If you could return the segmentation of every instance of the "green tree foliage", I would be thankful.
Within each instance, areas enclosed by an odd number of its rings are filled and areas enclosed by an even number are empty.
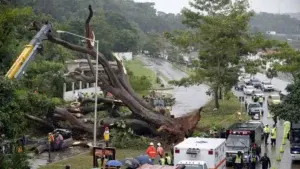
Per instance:
[[[182,32],[179,39],[173,36],[167,35],[176,44],[183,46],[189,46],[188,39],[199,47],[199,60],[196,64],[195,74],[188,79],[187,78],[183,79],[184,83],[179,83],[182,85],[187,82],[192,84],[207,83],[211,88],[211,90],[215,97],[215,107],[219,107],[218,99],[220,93],[229,91],[231,88],[237,81],[239,71],[242,60],[241,57],[249,52],[255,52],[258,45],[261,45],[260,36],[250,34],[248,29],[249,27],[248,23],[253,15],[253,13],[248,11],[248,5],[246,1],[240,0],[233,3],[228,0],[216,0],[209,3],[204,0],[200,0],[191,2],[191,6],[195,8],[197,12],[186,9],[182,11],[185,17],[183,23],[184,23],[196,31],[183,34]],[[195,34],[193,36],[189,34]]]
[[[300,69],[300,52],[292,47],[287,43],[281,43],[274,53],[267,55],[267,61],[271,62],[271,65],[273,69],[273,71],[279,71],[285,73],[290,73],[293,77],[294,79],[298,79],[296,78],[295,78]]]
[[[299,122],[300,120],[299,108],[300,108],[299,104],[300,100],[300,83],[299,78],[300,80],[300,75],[298,74],[294,77],[297,79],[294,84],[288,86],[286,89],[289,93],[283,100],[280,104],[275,105],[271,106],[270,110],[274,115],[279,117],[281,119],[287,120],[293,122]]]
[[[127,68],[127,72],[129,76],[129,80],[132,87],[137,93],[141,93],[151,89],[152,87],[152,83],[150,79],[148,77],[144,76],[135,76],[134,73]]]

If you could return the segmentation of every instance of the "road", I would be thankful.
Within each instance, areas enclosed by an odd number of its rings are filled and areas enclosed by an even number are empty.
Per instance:
[[[265,146],[263,143],[262,148],[262,154],[267,151],[267,153],[270,158],[272,163],[272,167],[276,167],[273,169],[298,169],[300,168],[300,164],[299,162],[295,163],[292,164],[289,152],[289,142],[287,139],[286,143],[287,144],[283,146],[284,150],[284,153],[280,153],[280,147],[282,145],[283,133],[283,121],[278,121],[277,126],[277,132],[276,147],[273,147],[273,148],[269,145]],[[285,88],[288,83],[289,84],[288,82],[281,80],[277,78],[272,79],[272,83],[276,89],[281,90],[283,94],[285,91],[286,93]],[[262,118],[263,123],[265,124],[269,124],[269,126],[273,126],[274,123],[272,118],[270,116],[268,119],[268,111],[269,113],[268,107],[266,101],[265,102],[263,106],[264,110],[264,115]],[[266,76],[262,74],[258,74],[254,77],[256,78],[263,81],[268,80]],[[241,92],[235,92],[237,91],[233,92],[238,96],[242,96],[244,94]],[[266,98],[271,94],[275,92],[265,92],[265,96]],[[281,160],[279,163],[276,159],[278,158],[279,154],[281,155]],[[247,96],[248,104],[250,100],[251,102],[251,97]],[[261,166],[256,167],[261,169]],[[270,139],[269,142],[270,144]]]
[[[206,104],[211,98],[210,96],[206,95],[206,91],[210,88],[206,85],[198,85],[200,86],[180,87],[174,87],[173,92],[173,94],[176,99],[176,103],[172,108],[172,112],[171,112],[175,117],[179,117],[184,115],[187,113],[191,112],[196,109],[198,109]],[[180,80],[180,79],[188,76],[187,74],[176,68],[173,65],[166,61],[162,60],[153,59],[146,57],[140,57],[140,58],[146,65],[148,67],[152,70],[163,75],[163,76],[168,78],[168,80]]]

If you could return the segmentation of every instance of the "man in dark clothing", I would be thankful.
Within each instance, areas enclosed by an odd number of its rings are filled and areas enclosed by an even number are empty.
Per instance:
[[[247,109],[248,103],[245,99],[245,107],[246,113],[248,110]]]
[[[264,155],[260,160],[260,161],[262,164],[262,169],[266,169],[271,168],[271,163],[269,157],[268,158],[267,153],[264,153]]]
[[[277,116],[275,114],[273,117],[274,124],[277,125]]]

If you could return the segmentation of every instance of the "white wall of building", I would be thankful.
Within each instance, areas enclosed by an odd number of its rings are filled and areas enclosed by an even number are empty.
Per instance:
[[[80,80],[79,82],[75,82],[67,83],[69,84],[64,83],[64,88],[63,99],[66,101],[75,101],[76,99],[76,94],[78,94],[80,92],[90,97],[94,95],[95,91],[94,84],[93,85],[89,85],[87,82],[84,88],[83,86],[84,86],[82,82]],[[100,88],[99,86],[97,90],[98,95],[102,95],[103,93]],[[72,86],[71,90],[68,90],[67,92],[67,85],[71,85]],[[74,87],[76,86],[80,86],[78,88]],[[78,85],[75,84],[78,83]]]
[[[122,58],[123,61],[129,61],[133,59],[133,53],[131,52],[124,52],[120,53],[114,52],[116,53],[112,53],[115,55],[121,58]]]

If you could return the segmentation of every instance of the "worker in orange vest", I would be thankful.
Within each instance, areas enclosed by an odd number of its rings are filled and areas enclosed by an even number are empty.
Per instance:
[[[105,130],[103,134],[105,143],[106,143],[106,147],[109,147],[109,142],[110,136],[109,129],[106,125]]]
[[[147,154],[151,159],[154,164],[154,161],[157,155],[157,151],[156,148],[155,148],[153,143],[151,142],[149,145],[149,146],[146,151]]]

